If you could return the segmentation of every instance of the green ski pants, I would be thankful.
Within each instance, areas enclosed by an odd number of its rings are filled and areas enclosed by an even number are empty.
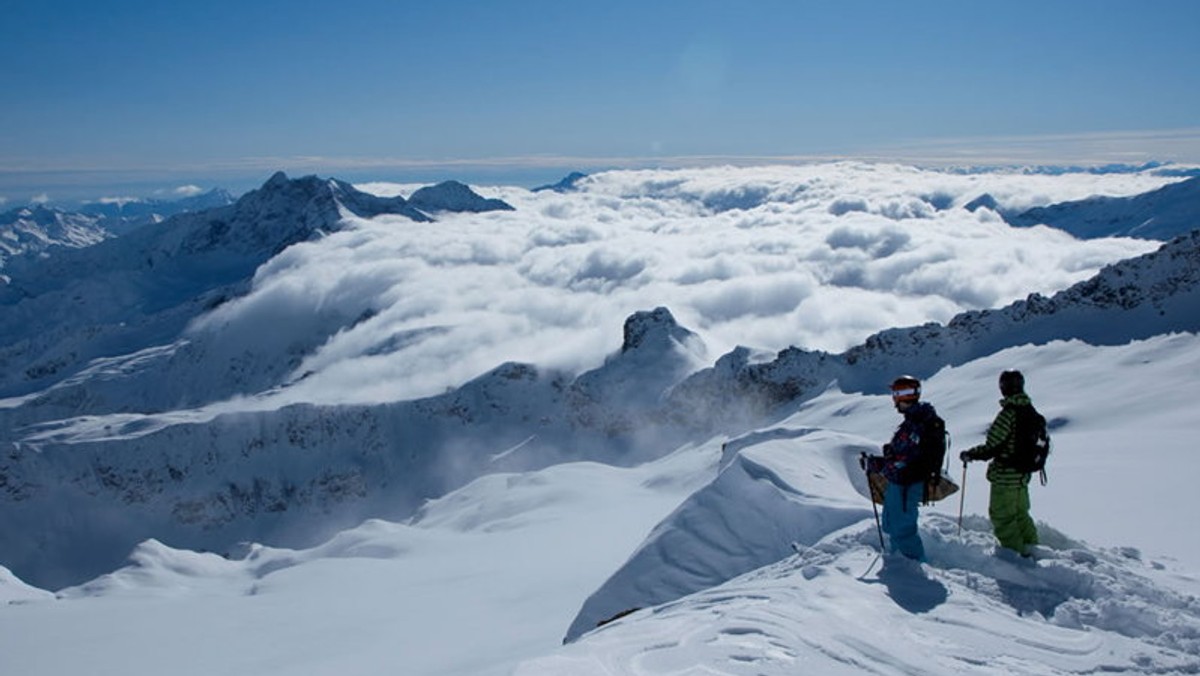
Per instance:
[[[1036,526],[1029,513],[1031,504],[1027,485],[1011,485],[992,483],[990,492],[989,509],[989,516],[992,523],[995,535],[1001,545],[1020,554],[1027,554],[1029,546],[1038,544],[1038,536]]]

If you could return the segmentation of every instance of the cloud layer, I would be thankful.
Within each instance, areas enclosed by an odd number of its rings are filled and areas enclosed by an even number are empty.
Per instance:
[[[945,173],[891,165],[840,163],[809,166],[606,172],[582,180],[579,192],[562,194],[503,187],[476,189],[515,205],[516,211],[443,216],[432,224],[391,217],[354,221],[352,229],[290,248],[259,270],[251,295],[224,306],[194,328],[200,334],[217,327],[262,344],[264,350],[287,349],[286,334],[320,328],[332,337],[301,357],[287,401],[379,401],[435,394],[510,360],[578,371],[593,367],[620,346],[622,321],[632,312],[664,305],[707,341],[712,359],[738,344],[775,351],[791,345],[840,351],[883,328],[946,320],[964,310],[1001,306],[1032,292],[1051,293],[1090,276],[1106,264],[1156,249],[1159,243],[1124,239],[1080,241],[1051,228],[1012,229],[988,208],[969,212],[962,206],[987,192],[1006,208],[1021,208],[1101,194],[1130,195],[1154,189],[1174,179],[1145,175]],[[413,186],[376,183],[358,186],[383,196],[412,194]]]

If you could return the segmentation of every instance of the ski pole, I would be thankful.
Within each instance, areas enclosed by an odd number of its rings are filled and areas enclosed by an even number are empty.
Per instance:
[[[882,553],[885,549],[884,541],[878,509],[874,499],[874,489],[871,482],[870,473],[867,468],[868,464],[866,455],[864,452],[861,457],[862,459],[862,464],[867,481],[869,499],[872,505],[878,535],[880,543],[880,550]]]
[[[965,500],[965,494],[967,475],[967,469],[968,463],[965,459],[963,462],[963,472],[960,490],[960,503],[958,519],[958,536],[961,536],[963,517],[963,508]]]
[[[883,552],[885,548],[883,535],[877,506],[874,500],[872,492],[871,503],[873,508],[874,516],[877,528],[877,531],[880,543],[880,551]],[[868,484],[869,482],[869,474],[868,476]]]

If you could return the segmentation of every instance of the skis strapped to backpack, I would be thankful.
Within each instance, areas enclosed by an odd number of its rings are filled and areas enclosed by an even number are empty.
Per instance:
[[[922,437],[923,452],[926,456],[924,462],[927,469],[927,475],[923,489],[922,503],[926,505],[939,501],[958,491],[960,487],[950,479],[943,467],[949,443],[949,434],[941,417],[934,416],[928,423]]]

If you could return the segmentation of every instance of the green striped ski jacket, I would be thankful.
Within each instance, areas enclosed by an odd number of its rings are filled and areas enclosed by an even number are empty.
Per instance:
[[[1030,475],[1009,467],[1008,462],[1014,452],[1016,412],[1013,407],[1032,404],[1030,398],[1023,392],[1003,398],[1000,402],[1002,408],[990,426],[984,443],[969,450],[971,457],[980,460],[990,460],[986,475],[989,482],[996,484],[1020,486],[1029,483]]]

